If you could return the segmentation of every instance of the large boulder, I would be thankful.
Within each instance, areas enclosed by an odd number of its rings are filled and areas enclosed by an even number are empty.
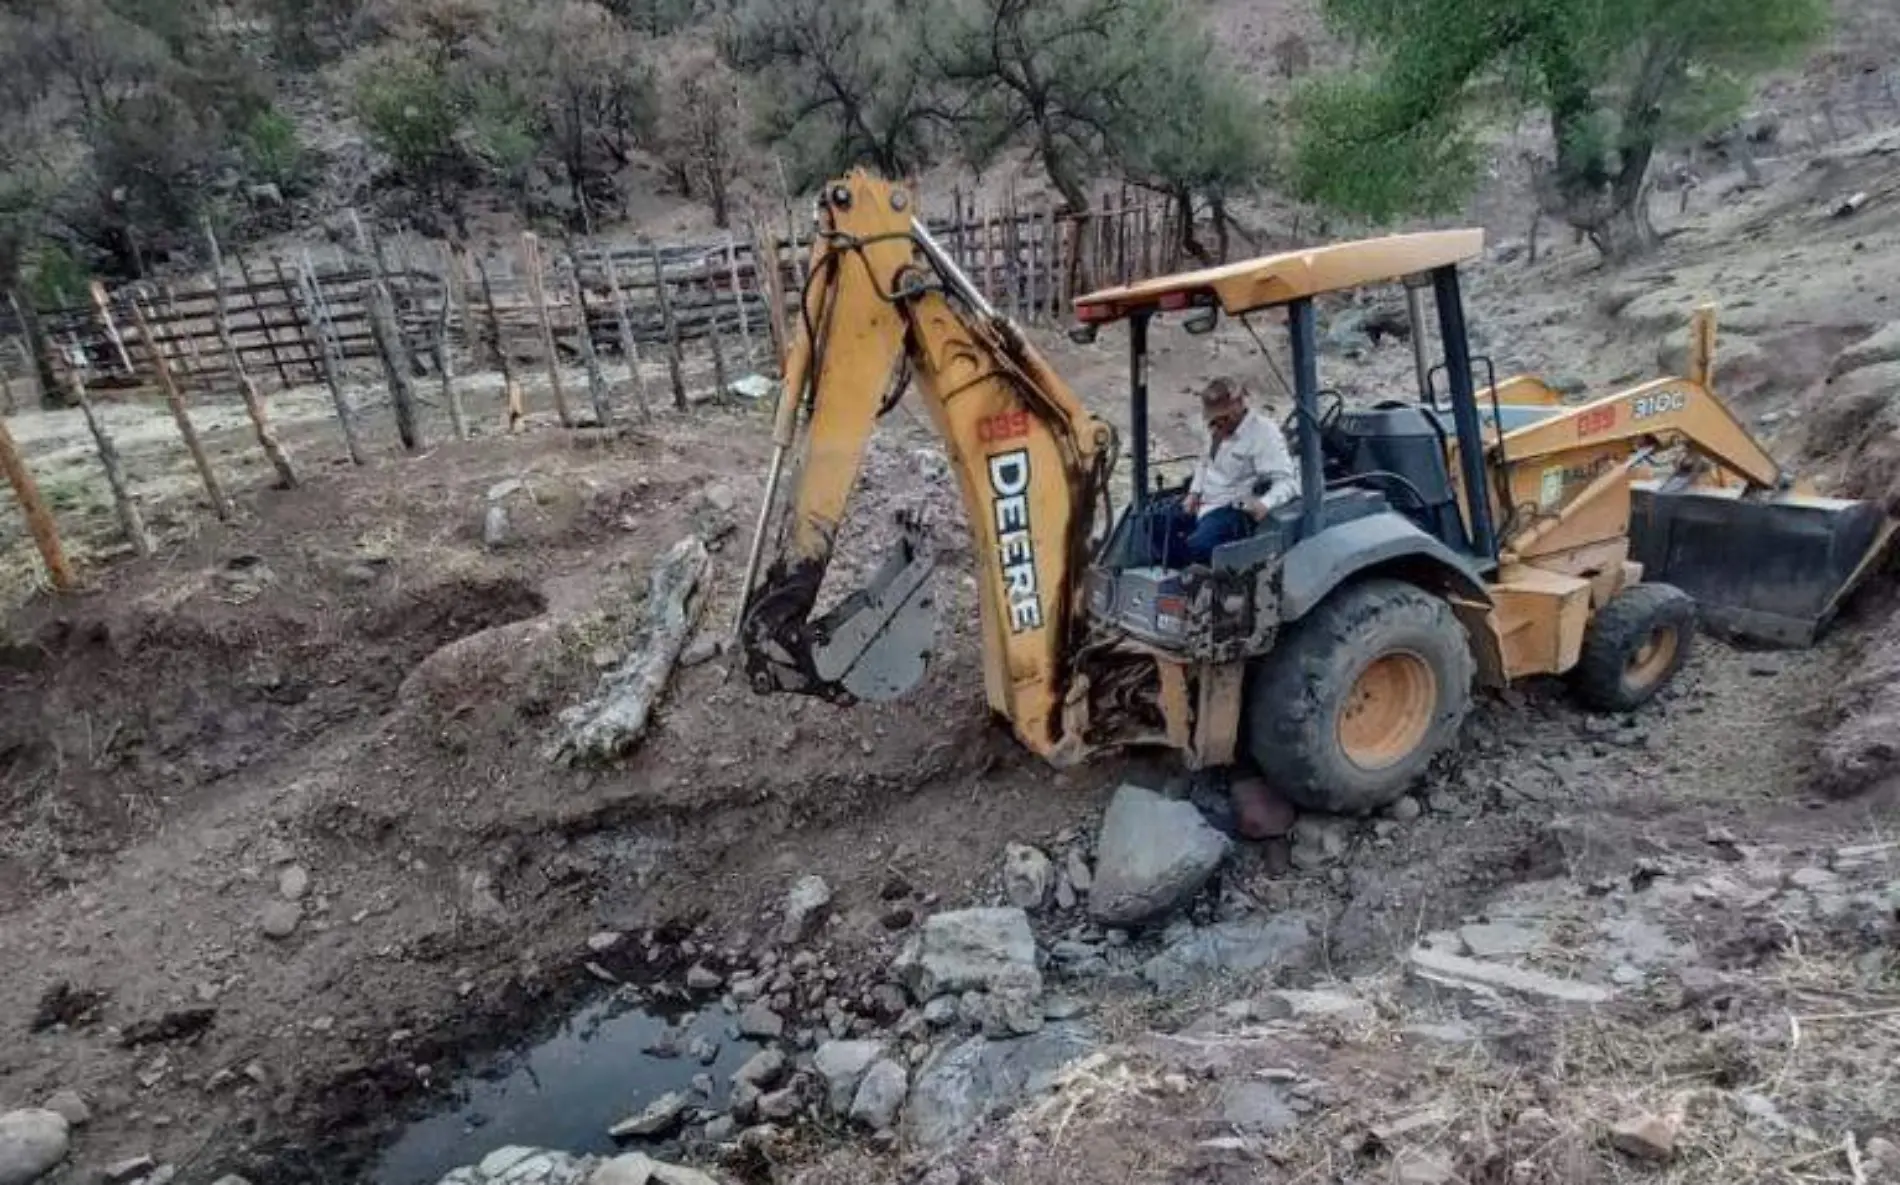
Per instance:
[[[1036,966],[1036,944],[1026,914],[1021,908],[1005,907],[956,910],[931,916],[900,953],[893,967],[898,977],[920,1002],[946,993],[1000,990],[1041,992],[1041,978]]]
[[[834,1115],[843,1115],[850,1109],[860,1083],[868,1069],[883,1056],[885,1046],[881,1042],[865,1040],[833,1040],[820,1045],[813,1055],[813,1067],[826,1084],[827,1109]]]
[[[925,1150],[943,1149],[968,1137],[989,1113],[1009,1109],[1050,1087],[1061,1069],[1095,1049],[1094,1033],[1081,1023],[1050,1024],[1034,1035],[1001,1042],[977,1037],[942,1052],[924,1066],[910,1092],[903,1120],[903,1132],[914,1145]]]
[[[908,1085],[908,1074],[901,1064],[887,1059],[878,1061],[866,1073],[849,1107],[849,1117],[853,1122],[876,1131],[888,1130],[895,1121],[906,1096]]]
[[[1186,902],[1203,886],[1229,852],[1229,841],[1204,820],[1192,803],[1171,800],[1145,788],[1126,783],[1116,791],[1104,818],[1097,848],[1097,858],[1089,906],[1091,915],[1104,925],[1121,926],[1155,921]]]
[[[31,1185],[52,1171],[66,1156],[69,1145],[69,1124],[65,1117],[49,1109],[31,1108],[0,1114],[0,1185]]]

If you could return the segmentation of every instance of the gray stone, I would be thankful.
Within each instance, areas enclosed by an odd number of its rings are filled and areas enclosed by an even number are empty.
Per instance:
[[[1854,371],[1885,364],[1900,362],[1900,321],[1887,323],[1871,335],[1849,346],[1840,353],[1830,369],[1830,379],[1838,378]]]
[[[100,1171],[104,1180],[114,1185],[143,1177],[157,1167],[157,1162],[149,1155],[138,1155],[111,1162]]]
[[[686,972],[686,983],[689,989],[702,992],[715,990],[722,984],[722,975],[700,964],[695,964]]]
[[[1609,989],[1598,985],[1557,978],[1540,972],[1470,959],[1418,945],[1409,953],[1410,969],[1415,976],[1433,984],[1458,990],[1503,991],[1564,1004],[1589,1005],[1607,1003],[1615,994]]]
[[[988,990],[1001,983],[1021,985],[1033,981],[1040,992],[1040,974],[1036,967],[1035,939],[1024,910],[1015,907],[970,909],[932,915],[897,957],[892,969],[917,1000],[925,1001],[948,992]]]
[[[1128,925],[1153,921],[1183,904],[1203,886],[1229,852],[1229,841],[1204,820],[1192,803],[1171,800],[1145,788],[1126,783],[1116,791],[1103,820],[1090,899],[1090,915],[1109,925]]]
[[[278,878],[278,892],[286,901],[301,901],[310,888],[310,877],[308,871],[300,865],[293,864],[287,866],[280,871]]]
[[[1047,856],[1037,848],[1012,842],[1006,847],[1003,870],[1004,896],[1010,904],[1019,908],[1032,911],[1041,909],[1048,900],[1053,880],[1053,867]]]
[[[1194,930],[1143,964],[1140,975],[1158,991],[1172,994],[1219,974],[1260,972],[1269,969],[1304,967],[1311,957],[1315,934],[1308,918],[1298,914],[1283,914],[1270,918],[1249,918]]]
[[[702,501],[710,508],[721,513],[730,513],[737,504],[736,496],[730,487],[722,483],[712,483],[703,488],[700,495]]]
[[[1091,889],[1093,878],[1089,863],[1079,850],[1071,848],[1067,854],[1064,869],[1069,883],[1079,893],[1088,893]]]
[[[623,935],[616,931],[600,931],[589,936],[585,944],[589,951],[596,954],[604,954],[618,947],[623,940]]]
[[[711,1065],[717,1058],[720,1046],[718,1042],[703,1034],[695,1034],[686,1047],[686,1055],[704,1065]]]
[[[499,1177],[521,1162],[538,1154],[536,1149],[522,1146],[506,1145],[491,1152],[482,1159],[476,1167],[480,1176],[494,1178]]]
[[[785,1120],[794,1117],[802,1108],[802,1094],[796,1081],[792,1085],[760,1095],[756,1109],[760,1118],[767,1120]]]
[[[1346,993],[1320,990],[1276,990],[1255,1003],[1254,1012],[1263,1019],[1332,1020],[1356,1024],[1370,1023],[1375,1015],[1371,1005],[1364,1000]]]
[[[1222,1120],[1239,1132],[1252,1135],[1273,1135],[1290,1128],[1298,1122],[1298,1114],[1290,1105],[1284,1089],[1280,1084],[1269,1082],[1244,1081],[1230,1084],[1222,1090],[1219,1102]]]
[[[1416,797],[1405,795],[1394,801],[1387,809],[1387,814],[1390,819],[1402,823],[1417,819],[1422,813],[1422,808]]]
[[[44,1109],[55,1112],[65,1119],[70,1127],[83,1127],[89,1122],[91,1115],[89,1106],[78,1091],[67,1088],[63,1088],[50,1095],[42,1104]]]
[[[943,1051],[924,1065],[909,1095],[903,1122],[905,1135],[919,1148],[932,1151],[954,1144],[969,1136],[989,1113],[1012,1108],[1025,1099],[1049,1088],[1061,1068],[1094,1050],[1094,1033],[1079,1023],[1049,1025],[1034,1035],[1002,1042],[977,1037]]]
[[[1392,1176],[1393,1185],[1448,1185],[1457,1179],[1452,1157],[1443,1150],[1435,1147],[1404,1149],[1394,1158]]]
[[[757,1104],[763,1093],[759,1086],[747,1080],[735,1078],[728,1099],[727,1107],[736,1120],[746,1122],[756,1117]]]
[[[1066,996],[1053,996],[1043,1001],[1042,1014],[1045,1021],[1064,1021],[1074,1019],[1087,1013],[1088,1007],[1084,1002],[1074,997]]]
[[[807,875],[799,879],[787,894],[779,936],[783,943],[796,943],[809,940],[822,925],[829,911],[832,898],[831,889],[821,876]]]
[[[716,1083],[714,1077],[709,1073],[702,1072],[694,1074],[690,1080],[690,1084],[694,1092],[706,1098],[710,1098],[714,1091]]]
[[[1056,885],[1053,897],[1057,909],[1065,912],[1074,909],[1078,902],[1078,898],[1067,876],[1059,873],[1056,880]]]
[[[956,1022],[958,1015],[958,998],[949,994],[931,999],[924,1005],[923,1016],[926,1022],[933,1027],[946,1027]]]
[[[1644,1113],[1626,1118],[1613,1126],[1610,1131],[1610,1142],[1617,1150],[1635,1158],[1662,1163],[1673,1158],[1681,1123],[1680,1119],[1672,1115]]]
[[[737,1132],[737,1123],[730,1115],[720,1115],[707,1122],[701,1132],[704,1139],[713,1143],[722,1143],[730,1141]]]
[[[774,1086],[786,1068],[786,1059],[783,1053],[775,1049],[767,1049],[759,1052],[745,1062],[733,1076],[735,1082],[744,1082],[762,1088]]]
[[[779,1014],[764,1004],[755,1002],[744,1009],[738,1017],[737,1028],[741,1035],[754,1038],[775,1039],[782,1037],[785,1030],[785,1022]]]
[[[302,916],[301,906],[297,901],[275,900],[266,904],[259,914],[259,927],[263,934],[272,939],[280,940],[288,938],[296,931]]]
[[[227,1174],[214,1181],[211,1185],[253,1185],[249,1180],[236,1174]]]
[[[508,545],[512,537],[510,519],[506,506],[499,504],[491,504],[486,509],[483,521],[482,536],[484,546],[491,549],[499,549]]]
[[[612,1125],[608,1134],[617,1139],[659,1135],[671,1130],[681,1122],[690,1101],[683,1092],[670,1091],[656,1099],[637,1114]]]
[[[586,1179],[586,1185],[648,1185],[652,1180],[653,1160],[644,1154],[636,1153],[609,1159],[597,1165]]]
[[[662,1162],[654,1161],[651,1168],[653,1182],[657,1185],[721,1185],[717,1179],[699,1170]],[[769,1130],[771,1125],[761,1125]]]
[[[853,1041],[829,1041],[819,1046],[813,1056],[813,1067],[826,1084],[826,1105],[831,1114],[842,1115],[848,1112],[860,1082],[870,1066],[883,1056],[884,1044],[876,1041],[857,1040]]]
[[[1541,927],[1524,923],[1500,922],[1468,924],[1459,928],[1458,933],[1466,952],[1477,958],[1502,958],[1530,953],[1544,943],[1545,935]]]
[[[884,1059],[878,1061],[866,1071],[850,1103],[849,1116],[852,1122],[874,1130],[885,1130],[892,1126],[907,1094],[909,1082],[906,1069],[895,1061]]]
[[[52,1110],[40,1108],[30,1108],[0,1114],[0,1185],[29,1185],[47,1174],[66,1157],[69,1146],[69,1124],[64,1116]]]

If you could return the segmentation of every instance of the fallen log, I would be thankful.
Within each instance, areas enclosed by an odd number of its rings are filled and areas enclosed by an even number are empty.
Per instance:
[[[653,707],[663,693],[698,618],[704,599],[695,595],[705,579],[710,562],[706,548],[699,538],[690,536],[675,544],[655,566],[650,576],[641,625],[626,655],[602,677],[593,698],[560,713],[561,732],[548,752],[549,760],[571,766],[609,763],[627,754],[642,741]]]

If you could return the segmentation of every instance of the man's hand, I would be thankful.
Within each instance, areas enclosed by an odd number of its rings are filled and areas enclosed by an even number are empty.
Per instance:
[[[1263,521],[1270,512],[1270,507],[1264,499],[1252,499],[1242,504],[1241,508],[1246,513],[1257,523]]]
[[[1198,515],[1202,505],[1202,497],[1196,493],[1189,493],[1184,500],[1183,505],[1184,509],[1190,514]]]

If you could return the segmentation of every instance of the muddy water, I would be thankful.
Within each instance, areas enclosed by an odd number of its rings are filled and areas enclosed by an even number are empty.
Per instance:
[[[722,1103],[732,1075],[760,1046],[728,1037],[731,1017],[716,1006],[688,1013],[652,1011],[633,1000],[613,996],[577,1011],[544,1041],[500,1057],[456,1085],[452,1105],[411,1124],[383,1151],[370,1178],[374,1185],[431,1185],[455,1167],[476,1162],[499,1146],[520,1145],[555,1149],[576,1154],[614,1152],[620,1146],[606,1133],[613,1124],[634,1115],[669,1090],[692,1096],[691,1079],[702,1072],[715,1078],[715,1099]],[[696,1035],[718,1043],[717,1059],[707,1065],[684,1053]],[[664,1057],[645,1052],[670,1031],[680,1056]]]

